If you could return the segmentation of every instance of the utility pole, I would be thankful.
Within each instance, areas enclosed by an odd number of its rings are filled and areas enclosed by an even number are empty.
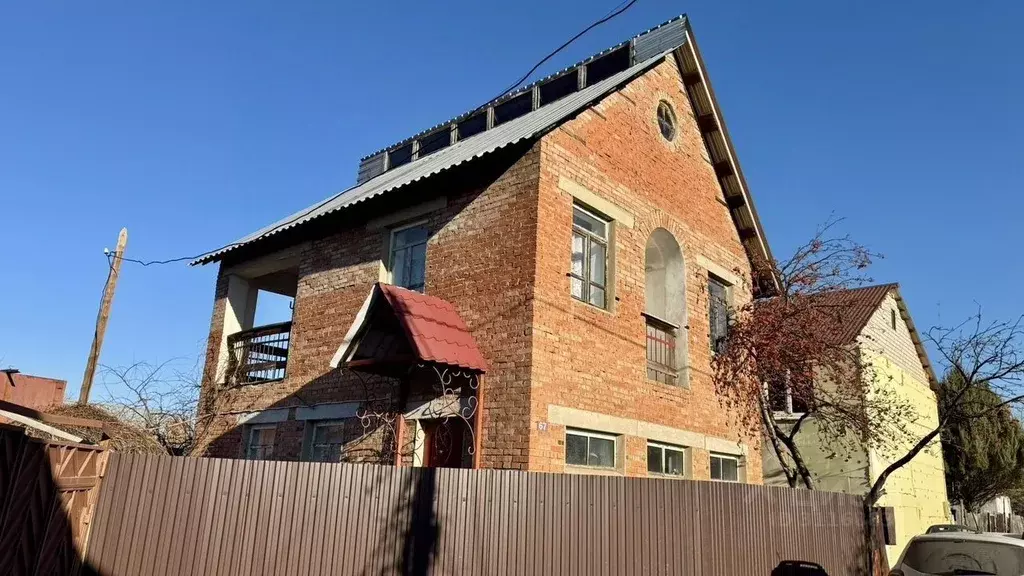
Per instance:
[[[79,404],[87,404],[103,342],[106,327],[109,319],[111,307],[121,267],[123,255],[127,245],[128,233],[126,228],[122,228],[119,234],[116,248],[114,252],[109,276],[106,284],[97,318],[94,336],[80,392]]]

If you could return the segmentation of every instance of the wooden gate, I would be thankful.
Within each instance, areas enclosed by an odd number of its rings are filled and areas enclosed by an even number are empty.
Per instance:
[[[91,568],[82,565],[81,558],[87,542],[89,526],[98,495],[99,480],[105,466],[107,456],[101,447],[82,444],[48,442],[28,437],[21,428],[0,424],[0,573],[17,576],[52,574],[95,574]]]

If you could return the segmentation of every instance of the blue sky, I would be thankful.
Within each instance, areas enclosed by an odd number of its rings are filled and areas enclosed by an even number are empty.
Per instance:
[[[107,266],[102,249],[113,246],[120,226],[130,228],[128,257],[158,259],[196,254],[216,247],[351,185],[359,157],[487,100],[531,67],[538,59],[614,5],[582,1],[327,3],[238,1],[215,2],[22,2],[0,7],[0,242],[3,249],[0,294],[0,364],[68,380],[69,395],[76,398]],[[1017,221],[1023,207],[1024,93],[1018,23],[1024,16],[1023,2],[802,2],[640,0],[628,13],[586,36],[538,73],[564,66],[682,12],[689,13],[775,255],[786,255],[832,213],[846,218],[843,229],[887,256],[873,271],[877,281],[899,281],[919,327],[959,320],[980,306],[994,318],[1024,313],[1016,288],[1023,280]],[[175,265],[146,268],[125,264],[101,362],[112,365],[195,356],[208,332],[216,269]]]

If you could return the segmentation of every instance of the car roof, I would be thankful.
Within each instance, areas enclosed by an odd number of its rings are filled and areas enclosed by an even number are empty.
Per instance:
[[[924,534],[916,536],[910,541],[961,541],[982,542],[1006,544],[1024,548],[1024,541],[1014,535],[992,534],[983,534],[963,532],[937,532],[939,533]]]

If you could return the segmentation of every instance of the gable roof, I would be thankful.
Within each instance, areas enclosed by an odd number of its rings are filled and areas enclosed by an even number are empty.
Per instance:
[[[771,261],[772,257],[721,113],[687,18],[681,15],[566,69],[400,142],[363,159],[357,185],[194,260],[192,266],[217,261],[233,250],[256,243],[363,201],[401,188],[513,144],[542,136],[669,57],[675,57],[701,132],[736,228],[752,262]],[[461,138],[463,123],[482,116],[485,122],[483,129]],[[558,88],[574,91],[543,103],[543,89],[555,86],[555,82],[563,82]],[[497,117],[502,109],[510,106],[509,119],[503,122]],[[426,150],[429,141],[430,152],[419,154],[420,144]],[[575,77],[575,82],[564,83],[564,79]],[[402,160],[392,161],[400,151]],[[443,140],[430,139],[439,134]]]
[[[372,289],[330,364],[333,369],[353,360],[357,353],[386,361],[397,350],[411,350],[415,360],[456,367],[475,372],[486,372],[487,365],[469,329],[451,303],[436,297],[391,285],[378,283]],[[403,335],[394,334],[392,326],[375,327],[381,307],[389,308]],[[405,341],[396,343],[394,338],[403,336]]]
[[[825,292],[815,296],[819,305],[834,308],[842,312],[836,315],[837,331],[834,336],[836,344],[854,344],[872,316],[892,289],[897,288],[897,284],[890,283],[880,285]]]
[[[825,305],[841,310],[842,314],[837,316],[838,327],[836,337],[836,344],[855,344],[873,315],[891,292],[896,302],[901,317],[907,326],[918,356],[933,389],[937,387],[939,383],[905,301],[902,297],[897,282],[844,290],[838,290],[817,295]]]

